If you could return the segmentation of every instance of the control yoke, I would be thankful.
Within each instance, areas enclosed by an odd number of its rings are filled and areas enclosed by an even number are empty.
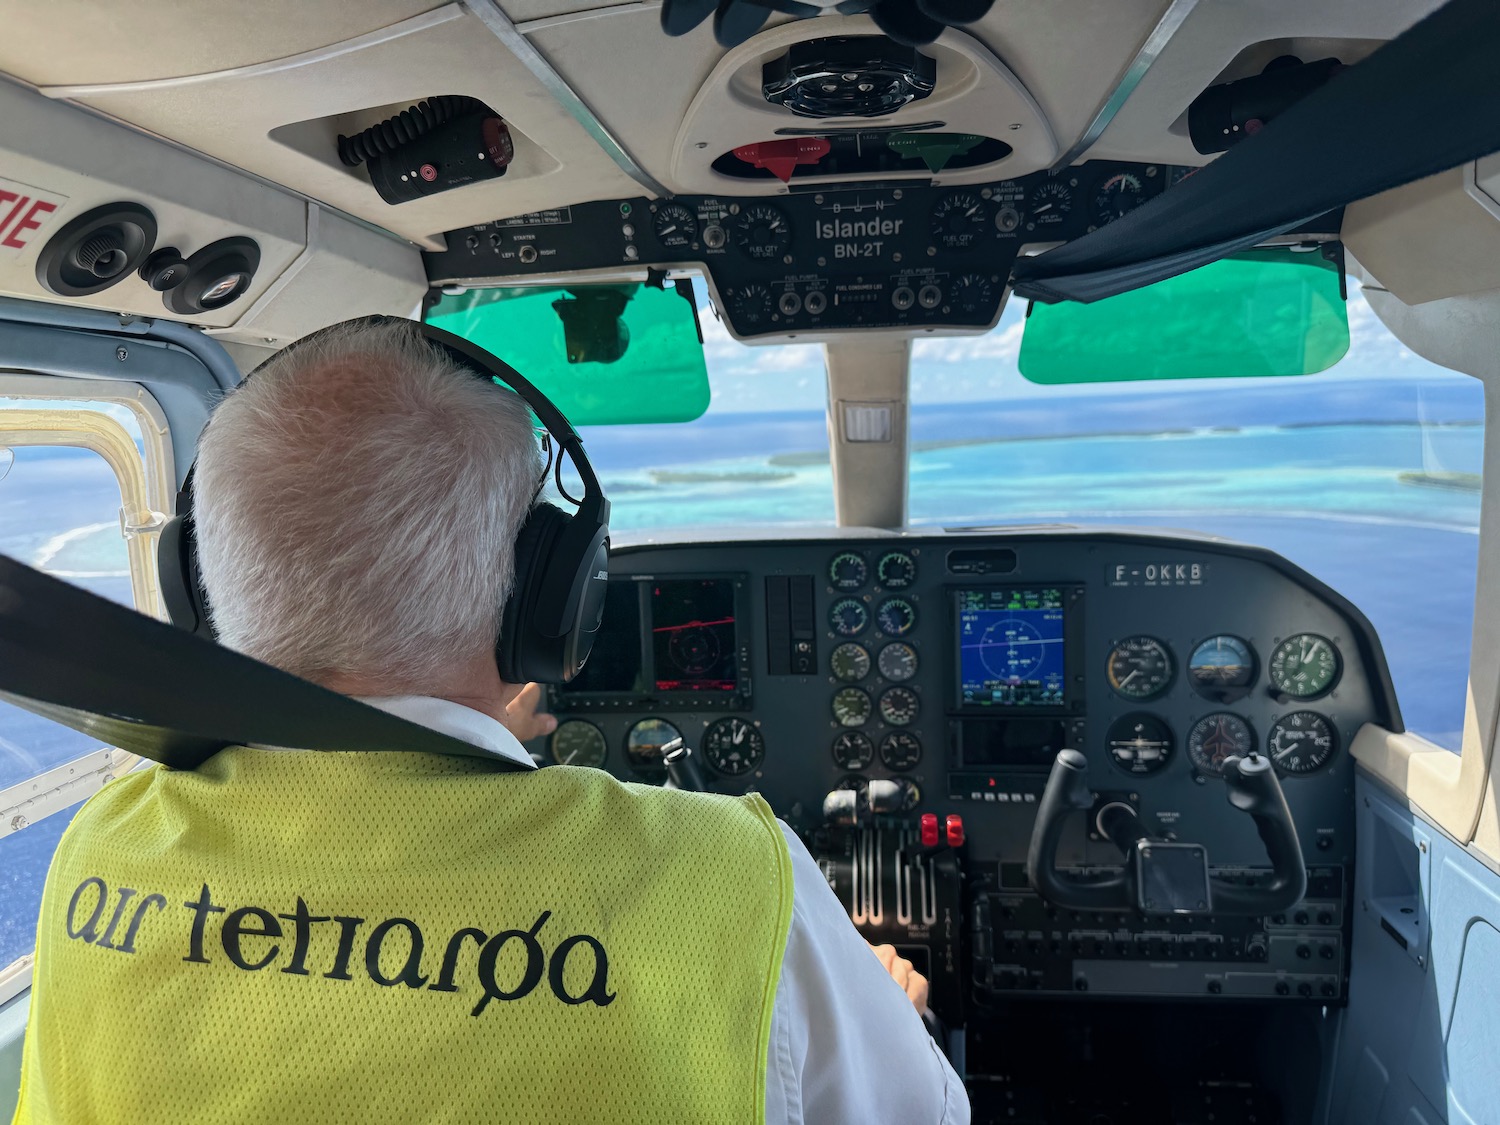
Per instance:
[[[1087,876],[1065,874],[1056,868],[1056,855],[1069,811],[1096,809],[1096,798],[1089,788],[1086,757],[1075,749],[1062,749],[1056,757],[1038,808],[1027,857],[1028,878],[1039,895],[1055,905],[1078,910],[1136,910],[1148,914],[1209,914],[1258,916],[1283,912],[1303,898],[1308,883],[1301,847],[1290,812],[1270,761],[1258,753],[1227,758],[1222,768],[1229,803],[1253,817],[1272,866],[1271,878],[1244,885],[1209,876],[1206,849],[1201,845],[1152,838],[1133,807],[1122,800],[1103,803],[1093,815],[1096,829],[1119,847],[1127,862],[1121,872]]]

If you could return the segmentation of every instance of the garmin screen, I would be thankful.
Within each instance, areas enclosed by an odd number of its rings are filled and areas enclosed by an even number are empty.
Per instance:
[[[739,690],[734,586],[731,578],[655,580],[651,585],[652,646],[654,661],[655,689],[660,692],[701,692],[732,693]]]
[[[602,622],[584,666],[570,682],[557,686],[557,690],[566,693],[612,694],[640,693],[646,689],[642,657],[640,600],[637,582],[616,580],[608,583]]]
[[[960,703],[967,707],[1055,707],[1065,703],[1065,617],[1063,591],[1057,587],[965,589],[955,592],[959,657]]]

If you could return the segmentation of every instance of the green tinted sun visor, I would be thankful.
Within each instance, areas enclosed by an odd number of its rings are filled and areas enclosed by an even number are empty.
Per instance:
[[[661,288],[641,283],[581,284],[576,286],[475,289],[456,294],[440,293],[427,309],[427,322],[463,337],[509,363],[548,396],[573,425],[685,422],[699,418],[708,408],[711,393],[691,282],[678,282]]]
[[[1306,375],[1326,370],[1343,357],[1350,346],[1341,256],[1277,248],[1237,254],[1170,279],[1092,303],[1033,304],[1025,323],[1019,357],[1019,371],[1030,382],[1047,385],[1152,380]]]

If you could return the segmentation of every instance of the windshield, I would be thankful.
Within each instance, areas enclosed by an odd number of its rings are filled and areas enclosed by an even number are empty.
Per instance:
[[[1352,344],[1346,357],[1325,373],[1293,378],[1203,380],[1046,387],[1025,382],[1017,368],[1025,308],[1016,301],[988,335],[917,341],[911,364],[910,522],[915,526],[967,527],[1059,523],[1186,529],[1268,547],[1302,566],[1355,602],[1374,621],[1383,641],[1409,728],[1457,750],[1462,726],[1477,556],[1484,396],[1479,381],[1431,364],[1407,350],[1383,327],[1351,280],[1348,311]],[[708,412],[693,424],[585,428],[584,439],[613,503],[612,527],[624,529],[829,523],[834,517],[826,426],[824,356],[818,346],[745,347],[729,338],[699,291],[712,400]]]

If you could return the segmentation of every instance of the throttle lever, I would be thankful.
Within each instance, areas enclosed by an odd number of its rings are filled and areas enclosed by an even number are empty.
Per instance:
[[[694,756],[693,751],[679,736],[663,745],[663,761],[668,774],[668,781],[666,787],[693,792],[706,792],[708,788],[706,780]]]

